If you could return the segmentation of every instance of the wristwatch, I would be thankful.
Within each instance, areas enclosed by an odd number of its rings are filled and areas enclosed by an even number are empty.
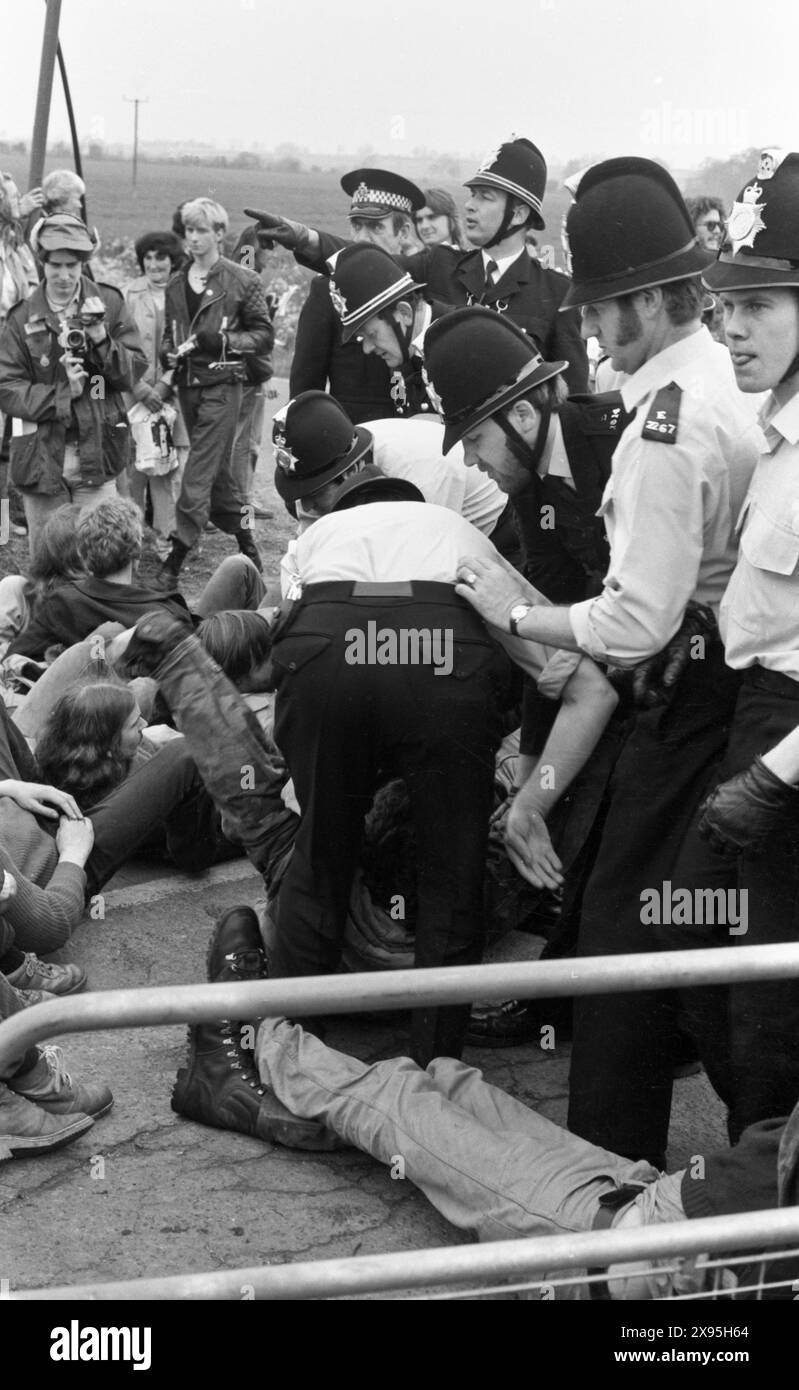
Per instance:
[[[511,609],[509,615],[509,629],[511,634],[519,637],[518,626],[534,605],[526,602],[521,602],[514,605]]]

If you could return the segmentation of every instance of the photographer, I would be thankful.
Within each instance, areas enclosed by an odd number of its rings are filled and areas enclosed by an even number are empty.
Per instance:
[[[116,493],[116,476],[126,467],[130,454],[130,434],[122,391],[131,391],[146,367],[145,354],[120,292],[112,286],[89,280],[81,273],[95,246],[89,231],[79,218],[59,213],[38,223],[35,249],[43,263],[44,279],[31,296],[11,310],[0,339],[0,409],[14,417],[11,450],[11,478],[23,495],[31,552],[47,516],[67,501],[90,507]]]

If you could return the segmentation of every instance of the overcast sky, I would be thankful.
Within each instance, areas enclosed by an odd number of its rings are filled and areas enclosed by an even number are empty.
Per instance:
[[[762,143],[799,149],[799,109],[793,56],[799,48],[799,6],[789,0],[565,0],[505,0],[497,5],[414,0],[194,0],[62,0],[61,37],[81,134],[114,143],[131,140],[132,110],[123,97],[147,97],[141,112],[141,138],[181,143],[193,139],[241,149],[292,142],[319,153],[353,152],[365,146],[406,155],[418,147],[464,154],[488,152],[512,133],[532,137],[552,163],[579,156],[637,153],[665,159],[678,169]],[[0,136],[31,137],[45,6],[39,0],[0,0],[4,54],[0,107]],[[63,101],[57,92],[51,114],[51,139],[67,135]]]

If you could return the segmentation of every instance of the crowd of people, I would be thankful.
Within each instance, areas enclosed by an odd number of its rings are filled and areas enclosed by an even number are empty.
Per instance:
[[[238,906],[216,923],[207,960],[210,981],[328,975],[338,970],[473,965],[512,927],[532,933],[545,959],[797,941],[799,725],[799,495],[791,471],[799,437],[799,154],[767,149],[730,210],[715,195],[686,200],[665,168],[639,156],[607,159],[571,178],[563,238],[568,274],[538,259],[547,168],[539,148],[521,137],[502,144],[469,179],[462,213],[449,193],[376,168],[348,172],[349,239],[259,209],[233,246],[222,206],[199,196],[135,242],[140,276],[121,290],[91,278],[98,235],[86,222],[83,183],[60,170],[24,198],[1,176],[0,422],[31,545],[28,572],[0,580],[0,640],[5,697],[0,713],[0,1019],[49,997],[86,988],[85,971],[47,959],[67,941],[95,896],[131,854],[154,854],[192,872],[245,853],[265,880],[266,912]],[[356,1145],[386,1164],[401,1152],[408,1175],[452,1223],[487,1239],[681,1221],[799,1201],[799,983],[779,981],[413,1010],[407,1055],[368,1065],[326,1046],[318,1018],[262,1020],[253,1052],[248,1019],[195,1026],[171,1104],[187,1119],[306,1149]],[[261,444],[275,311],[267,254],[277,243],[316,273],[300,316],[287,403],[271,420],[275,489],[297,527],[279,566],[280,604],[269,603],[254,533],[253,475]],[[72,1081],[56,1048],[19,1057],[0,1080],[0,1158],[48,1151],[82,1134],[113,1102],[105,1085]],[[535,1045],[545,1025],[571,1044],[568,1128],[560,1128],[485,1081],[461,1060],[465,1047]],[[666,1171],[673,1079],[701,1065],[727,1111],[730,1144],[684,1171]],[[603,1297],[636,1298],[701,1292],[701,1272],[686,1280],[655,1265],[608,1270]],[[180,589],[182,566],[210,522],[237,543],[191,606]],[[161,563],[147,583],[137,570],[148,523]]]

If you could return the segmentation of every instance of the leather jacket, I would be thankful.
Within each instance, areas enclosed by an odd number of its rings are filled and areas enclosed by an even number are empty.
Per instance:
[[[166,354],[173,352],[197,333],[225,334],[225,346],[208,353],[200,347],[182,357],[176,369],[175,382],[181,386],[200,386],[241,381],[255,383],[269,379],[272,373],[271,352],[274,334],[262,281],[256,273],[221,256],[210,269],[199,309],[192,317],[189,312],[186,294],[188,267],[182,268],[171,278],[166,287],[164,332],[162,344],[162,360],[166,364]]]

